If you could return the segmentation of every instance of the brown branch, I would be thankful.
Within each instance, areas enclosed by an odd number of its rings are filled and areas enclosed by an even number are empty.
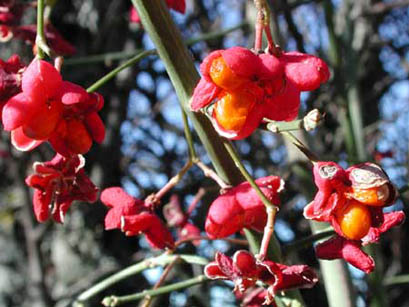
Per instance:
[[[299,51],[305,53],[304,42],[302,35],[300,34],[292,16],[292,10],[289,6],[287,0],[283,0],[281,2],[282,4],[282,8],[286,22],[287,22],[288,28],[291,33],[293,36],[296,42],[298,52]]]
[[[153,289],[158,289],[164,282],[172,269],[175,265],[181,258],[177,256],[165,269],[161,275],[159,279],[154,286]],[[152,299],[152,297],[148,296],[146,296],[143,301],[140,305],[140,307],[149,307],[151,303]]]
[[[383,14],[384,14],[388,12],[393,9],[402,7],[409,6],[409,0],[395,0],[397,1],[389,2],[379,2],[373,5],[371,5],[369,9],[364,12],[364,15]]]

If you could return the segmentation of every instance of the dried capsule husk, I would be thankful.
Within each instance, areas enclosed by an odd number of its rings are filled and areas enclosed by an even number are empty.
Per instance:
[[[382,202],[384,207],[385,206],[391,205],[396,199],[398,195],[398,191],[397,190],[381,167],[373,163],[368,162],[360,164],[351,167],[347,169],[348,177],[351,182],[352,191],[356,191],[351,194],[352,198],[362,202],[366,203],[365,198],[365,190],[377,189],[377,197],[379,198],[379,202],[372,205],[381,205]]]
[[[352,183],[352,187],[360,189],[366,189],[378,187],[390,182],[389,178],[382,169],[381,167],[373,163],[367,162],[350,167],[347,171],[349,179]]]

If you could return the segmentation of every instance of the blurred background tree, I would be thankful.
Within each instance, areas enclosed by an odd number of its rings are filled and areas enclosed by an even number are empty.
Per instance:
[[[404,191],[394,207],[401,209],[408,200],[409,164],[409,1],[401,0],[380,1],[360,0],[309,1],[271,0],[275,39],[283,49],[312,53],[325,59],[331,67],[332,79],[320,89],[304,96],[300,116],[317,107],[326,114],[324,124],[313,132],[300,135],[320,158],[337,161],[343,166],[366,160],[375,161],[383,166],[393,182]],[[3,178],[0,184],[0,306],[69,306],[77,295],[102,278],[126,266],[151,256],[152,252],[143,237],[126,237],[118,231],[104,231],[103,220],[107,209],[99,202],[91,205],[77,203],[70,209],[63,226],[48,222],[40,225],[34,220],[30,192],[23,182],[33,162],[49,160],[52,156],[52,150],[45,144],[29,154],[21,154],[11,147],[8,133],[2,132],[0,166]],[[98,90],[106,99],[102,115],[107,127],[107,136],[102,146],[94,146],[86,156],[88,173],[100,188],[121,185],[133,196],[143,198],[163,186],[187,162],[188,150],[184,137],[180,110],[175,93],[162,63],[156,56],[150,56],[124,71]],[[141,25],[129,23],[130,1],[60,0],[55,3],[50,16],[51,23],[77,48],[77,53],[66,60],[62,70],[65,79],[87,87],[129,58],[142,50],[154,48]],[[299,154],[279,136],[260,130],[247,139],[235,142],[246,166],[255,178],[271,174],[281,175],[286,181],[286,189],[276,225],[276,235],[284,246],[311,233],[309,225],[302,215],[302,209],[311,199],[315,191],[309,166]],[[255,11],[252,1],[238,0],[187,0],[187,14],[171,13],[186,39],[197,39],[189,45],[192,56],[198,64],[211,50],[231,47],[236,45],[251,47]],[[392,276],[409,274],[409,264],[405,256],[409,254],[408,223],[383,236],[377,252],[378,273],[382,278],[375,281],[349,266],[357,294],[357,306],[409,306],[408,283],[398,283]],[[159,297],[153,302],[153,306],[237,306],[230,284],[217,281]],[[213,182],[196,169],[191,169],[174,190],[186,209],[201,186],[207,190],[191,219],[203,229],[207,208],[218,192]],[[120,295],[138,292],[153,286],[162,269],[154,269],[128,279],[101,293],[90,301],[90,306],[97,306],[104,296],[114,293]],[[220,241],[202,242],[200,246],[184,245],[181,251],[212,257],[216,249],[230,254],[239,247]],[[14,53],[22,54],[27,65],[31,59],[31,47],[20,42],[13,41],[0,45],[3,59]],[[328,306],[322,282],[314,288],[303,293],[308,306]],[[313,250],[311,246],[286,255],[290,259],[319,268]],[[185,277],[200,272],[200,267],[176,265],[168,280],[181,280]],[[35,23],[35,10],[26,12],[22,23]],[[204,150],[197,141],[197,150],[203,162],[210,163]],[[374,292],[378,284],[383,283],[388,291]],[[168,194],[163,200],[163,205],[170,199]]]

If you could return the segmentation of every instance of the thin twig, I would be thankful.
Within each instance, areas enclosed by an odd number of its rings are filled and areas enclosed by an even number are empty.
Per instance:
[[[194,161],[197,159],[197,155],[195,150],[194,145],[192,134],[188,123],[188,119],[186,113],[181,106],[182,117],[184,126],[184,132],[186,141],[188,145],[189,151],[189,156],[192,161]]]
[[[157,257],[151,258],[130,266],[105,279],[94,285],[79,295],[74,303],[74,306],[81,306],[94,296],[108,288],[113,285],[129,277],[139,273],[146,269],[150,268],[154,268],[158,266],[163,266],[173,261],[176,256],[188,263],[194,264],[205,265],[208,263],[207,259],[194,255],[175,255],[163,254]]]
[[[150,204],[154,206],[159,203],[162,197],[166,194],[174,187],[177,185],[186,173],[192,166],[193,164],[191,160],[189,159],[185,164],[182,169],[165,184],[159,191],[154,194],[148,196],[145,200],[145,204]]]
[[[166,279],[172,269],[175,265],[180,259],[180,257],[176,256],[176,257],[165,269],[161,275],[159,279],[154,286],[153,289],[158,289],[163,283]],[[141,304],[141,307],[149,307],[151,302],[152,298],[151,296],[146,296]]]
[[[133,302],[138,300],[146,296],[152,297],[178,290],[187,288],[204,282],[208,280],[205,275],[199,275],[199,276],[180,282],[161,287],[157,289],[147,290],[135,294],[123,296],[113,296],[105,297],[102,302],[103,305],[109,307],[115,307],[128,302]]]
[[[267,222],[265,226],[262,240],[259,253],[256,257],[261,261],[262,261],[266,258],[268,251],[268,247],[270,243],[271,238],[274,232],[274,227],[275,217],[277,212],[276,208],[267,207]]]
[[[113,78],[121,71],[129,67],[130,67],[142,59],[148,56],[156,54],[156,50],[152,49],[153,50],[147,50],[140,53],[139,53],[127,61],[123,64],[119,66],[98,80],[93,84],[89,87],[87,88],[87,92],[91,93],[95,91],[103,85]]]
[[[206,191],[203,187],[199,188],[199,189],[191,203],[190,203],[188,208],[186,212],[187,219],[188,218],[189,218],[191,214],[196,207],[199,202],[204,195],[205,195]]]
[[[199,160],[196,160],[194,163],[202,170],[205,176],[210,178],[214,180],[220,187],[222,189],[228,189],[230,186],[224,182],[224,181],[221,177],[217,175],[217,173],[210,168],[205,165],[204,163]]]
[[[215,239],[205,236],[190,236],[192,237],[185,238],[180,240],[175,243],[175,248],[185,243],[193,241],[200,240],[212,241],[219,240],[228,242],[232,244],[240,245],[244,246],[248,246],[249,244],[247,240],[236,239],[226,238],[219,238]]]
[[[224,143],[225,147],[233,160],[234,160],[235,164],[245,178],[256,192],[264,204],[267,208],[276,208],[278,211],[278,207],[272,203],[271,202],[265,195],[260,188],[255,182],[251,175],[248,172],[241,161],[236,151],[233,147],[229,141],[225,140]]]
[[[44,31],[44,14],[45,0],[38,0],[37,3],[37,33],[36,35],[35,44],[37,48],[37,57],[42,60],[45,56],[45,54],[46,54],[50,56],[50,49],[47,45],[45,36]]]

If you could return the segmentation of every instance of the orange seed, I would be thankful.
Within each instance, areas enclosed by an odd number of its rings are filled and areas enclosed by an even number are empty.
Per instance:
[[[342,231],[346,238],[353,240],[359,240],[365,236],[368,232],[371,226],[371,216],[369,211],[367,207],[359,202],[355,200],[350,200],[345,207],[339,210],[336,214],[336,218],[339,225]]]
[[[215,84],[224,89],[228,90],[232,90],[237,88],[243,84],[244,82],[249,81],[245,78],[239,76],[232,71],[227,64],[223,58],[224,57],[219,57],[212,61],[209,74]]]
[[[214,112],[215,117],[218,123],[223,129],[237,132],[241,130],[245,123],[250,110],[253,105],[254,99],[249,93],[242,91],[239,92],[231,93],[226,92],[222,93],[221,98],[216,102]]]

